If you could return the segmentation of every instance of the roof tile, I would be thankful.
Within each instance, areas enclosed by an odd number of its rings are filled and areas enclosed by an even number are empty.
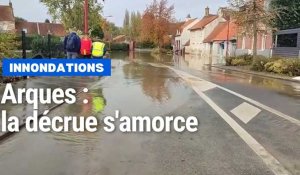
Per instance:
[[[220,22],[217,26],[204,41],[205,43],[217,41],[226,41],[228,36],[229,41],[230,40],[235,39],[235,38],[237,34],[237,27],[235,23],[234,22],[230,22],[226,21],[228,22]]]
[[[0,21],[15,21],[14,15],[13,14],[13,10],[10,6],[6,6],[0,5],[0,13],[1,11],[0,16]]]
[[[188,30],[196,30],[204,28],[205,26],[217,18],[219,17],[217,15],[213,15],[209,14],[211,15],[205,16],[197,23],[192,27]]]

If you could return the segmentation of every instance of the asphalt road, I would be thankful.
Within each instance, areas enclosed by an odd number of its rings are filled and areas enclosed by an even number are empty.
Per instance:
[[[42,133],[30,134],[24,130],[1,142],[0,151],[0,174],[7,175],[86,175],[117,175],[121,174],[136,175],[187,175],[191,174],[204,175],[237,175],[300,174],[300,111],[299,84],[238,73],[203,68],[192,58],[159,58],[144,54],[126,57],[118,55],[113,55],[113,63],[114,67],[112,77],[102,78],[36,78],[13,85],[17,87],[73,87],[79,90],[86,87],[90,92],[77,95],[77,104],[69,105],[64,104],[52,111],[49,116],[62,115],[95,115],[100,118],[114,114],[115,110],[120,110],[123,115],[172,116],[196,116],[199,121],[198,131],[194,133],[129,133],[125,134],[117,131],[113,133],[107,133],[100,129],[97,133]],[[14,106],[8,104],[0,109],[7,109],[10,114],[19,113],[30,113],[31,109],[30,105]],[[106,107],[102,110],[95,103],[83,104],[83,99],[103,101]],[[42,106],[41,111],[52,106]],[[4,87],[0,87],[1,95]]]

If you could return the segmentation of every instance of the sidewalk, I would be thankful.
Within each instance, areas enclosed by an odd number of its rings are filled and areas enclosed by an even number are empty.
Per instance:
[[[283,75],[279,75],[266,72],[258,72],[249,70],[244,67],[229,66],[217,65],[212,65],[211,67],[219,69],[232,71],[245,73],[248,74],[256,75],[265,77],[270,78],[278,79],[288,81],[299,83],[300,83],[300,78],[298,77],[291,77]]]

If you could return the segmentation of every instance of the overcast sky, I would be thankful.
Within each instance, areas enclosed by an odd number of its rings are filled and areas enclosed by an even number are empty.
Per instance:
[[[211,13],[216,13],[217,9],[227,5],[227,0],[169,0],[169,4],[174,4],[175,8],[175,16],[177,20],[184,19],[189,13],[193,17],[202,17],[204,14],[204,9],[206,6],[210,7]],[[108,19],[116,24],[116,25],[121,26],[123,22],[125,11],[127,9],[130,11],[139,11],[143,12],[146,7],[152,0],[105,0],[103,16],[113,16]],[[43,22],[46,18],[50,18],[47,12],[47,8],[37,0],[12,0],[13,5],[15,14],[15,16],[22,17],[29,21],[38,22]],[[0,0],[0,5],[7,5],[10,0]]]

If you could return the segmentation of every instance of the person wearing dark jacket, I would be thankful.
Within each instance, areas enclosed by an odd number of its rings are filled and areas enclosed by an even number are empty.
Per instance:
[[[73,59],[78,58],[79,52],[80,54],[81,43],[80,38],[75,32],[71,32],[68,36],[65,37],[64,42],[64,49],[67,55],[68,60],[69,59]]]

